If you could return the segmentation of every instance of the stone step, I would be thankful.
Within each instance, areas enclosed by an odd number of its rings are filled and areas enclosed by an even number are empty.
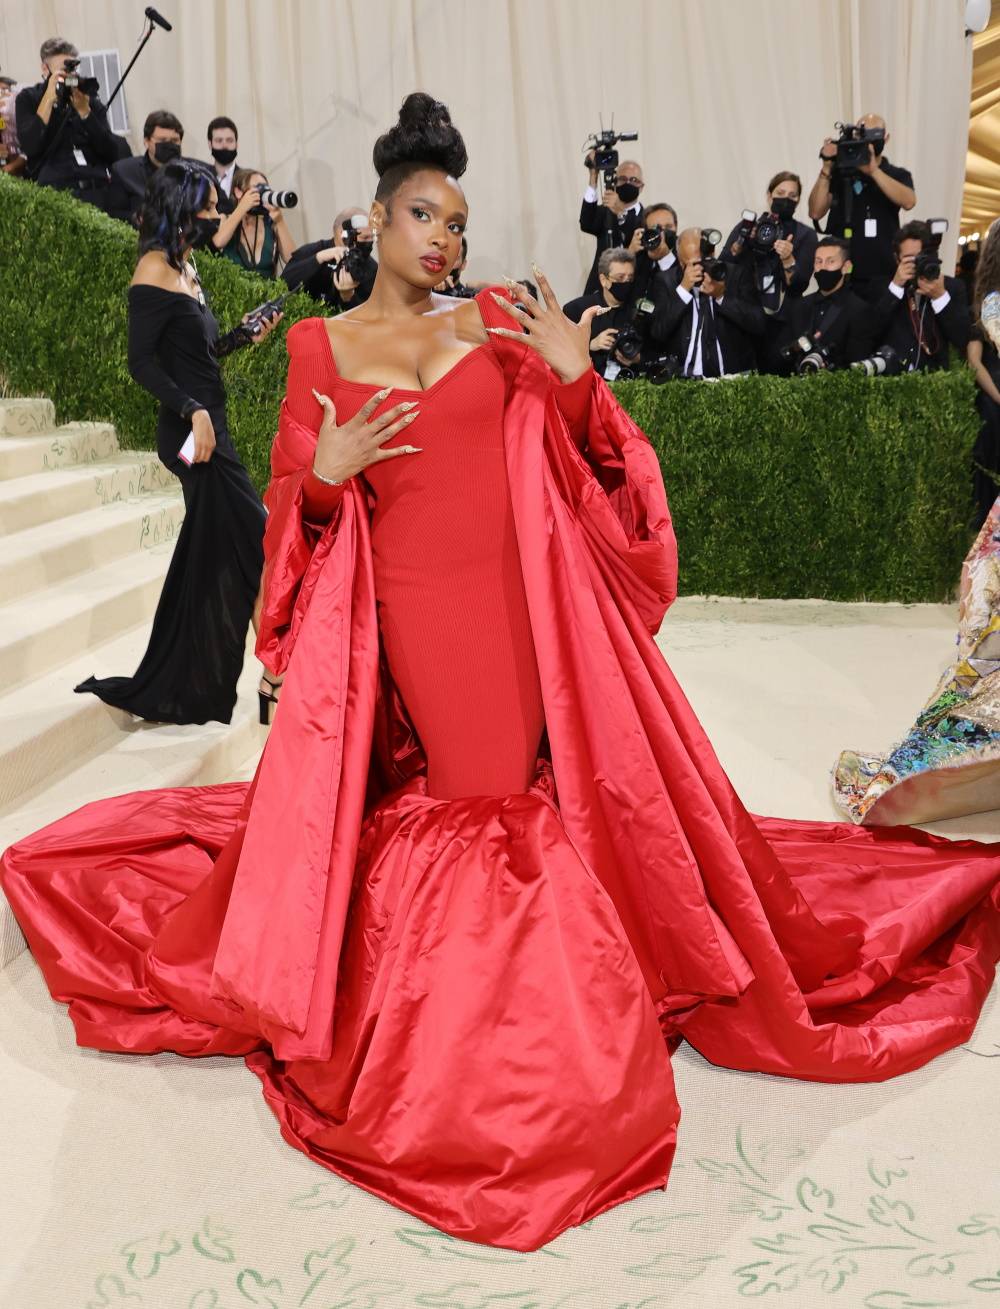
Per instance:
[[[162,493],[118,501],[18,532],[6,538],[0,558],[0,606],[69,577],[87,573],[115,559],[172,542],[179,532],[184,516],[184,503],[177,483],[174,488]]]
[[[103,564],[88,573],[85,580],[72,576],[27,596],[0,606],[0,687],[11,690],[37,678],[152,618],[173,548],[167,544]],[[99,676],[132,671],[94,665],[90,671]]]
[[[83,467],[39,472],[0,483],[0,535],[8,535],[110,503],[164,491],[177,486],[177,481],[152,452],[130,452],[119,454],[108,460]]]
[[[55,412],[53,402],[45,397],[25,398],[12,398],[0,398],[0,437],[11,436],[15,437],[36,435],[51,431],[55,426]]]
[[[38,472],[62,468],[83,466],[94,463],[105,462],[119,453],[119,445],[114,426],[107,423],[74,423],[40,434],[18,437],[8,436],[0,441],[0,482]]]
[[[22,687],[11,690],[0,696],[0,815],[31,799],[37,791],[53,784],[68,771],[84,763],[126,731],[134,720],[128,713],[106,705],[95,696],[76,694],[72,689],[97,667],[130,675],[139,664],[149,639],[150,625],[145,622],[121,636],[62,665]]]
[[[249,653],[239,684],[239,699],[231,723],[181,726],[144,724],[132,718],[103,750],[59,775],[55,781],[0,815],[0,850],[92,801],[138,790],[183,786],[202,786],[252,778],[268,731],[257,724],[256,688],[261,667]],[[8,904],[0,892],[0,969],[25,949],[25,943]],[[75,697],[83,701],[95,697]]]

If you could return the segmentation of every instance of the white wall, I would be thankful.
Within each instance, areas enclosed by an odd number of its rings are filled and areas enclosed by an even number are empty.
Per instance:
[[[204,154],[204,127],[214,114],[226,112],[241,126],[240,162],[264,167],[273,185],[297,189],[303,201],[290,224],[297,240],[326,236],[336,209],[370,200],[375,185],[370,149],[410,89],[426,89],[447,103],[469,146],[470,276],[526,275],[532,258],[542,264],[565,299],[580,291],[594,242],[576,229],[584,178],[581,146],[600,117],[641,133],[633,152],[646,168],[645,200],[667,199],[679,210],[682,224],[709,224],[727,231],[744,207],[762,205],[765,182],[779,168],[800,171],[808,191],[818,166],[817,150],[835,121],[870,111],[885,114],[893,134],[886,155],[912,169],[919,199],[914,216],[946,215],[957,230],[967,138],[971,44],[964,36],[963,0],[636,0],[614,7],[600,0],[164,0],[160,10],[175,24],[173,33],[156,32],[126,85],[130,121],[138,127],[151,108],[171,108],[185,122],[187,151]],[[139,0],[0,0],[0,66],[21,79],[36,81],[40,40],[60,33],[84,48],[118,47],[127,63],[143,25]]]

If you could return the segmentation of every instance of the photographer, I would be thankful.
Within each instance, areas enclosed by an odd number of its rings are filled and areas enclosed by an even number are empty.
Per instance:
[[[585,162],[589,170],[589,183],[586,189],[580,212],[580,230],[598,238],[595,256],[584,290],[584,295],[596,293],[600,288],[598,265],[601,254],[609,248],[629,247],[635,232],[642,224],[643,211],[639,199],[644,183],[641,166],[633,160],[621,161],[617,167],[614,189],[606,189],[599,204],[597,188],[601,173],[594,166],[594,157],[592,152],[586,156]]]
[[[207,138],[212,159],[210,166],[214,172],[218,195],[218,211],[223,215],[231,213],[236,204],[232,196],[232,188],[237,167],[238,133],[236,125],[232,119],[226,116],[218,116],[210,121],[207,130]]]
[[[678,223],[676,211],[668,203],[660,202],[646,208],[643,213],[642,224],[634,233],[627,247],[636,257],[634,288],[634,296],[636,300],[661,290],[665,292],[676,286],[681,274],[676,254]]]
[[[710,236],[701,229],[691,228],[682,231],[676,250],[682,274],[676,287],[668,292],[654,314],[649,333],[652,344],[676,358],[683,377],[718,377],[725,374],[753,370],[756,366],[756,346],[765,329],[765,314],[735,265],[714,257],[713,247],[719,236],[717,231]]]
[[[882,151],[890,138],[884,119],[869,113],[843,131],[839,142],[828,136],[820,149],[821,169],[809,197],[809,217],[816,223],[829,213],[826,234],[844,238],[849,227],[853,293],[870,300],[880,293],[885,280],[894,274],[892,239],[900,224],[898,211],[914,209],[916,199],[911,172],[888,162]]]
[[[736,260],[750,254],[754,264],[756,284],[761,292],[765,309],[777,313],[784,295],[803,295],[813,274],[814,258],[818,237],[813,229],[795,219],[794,215],[801,198],[801,179],[794,172],[782,171],[773,176],[767,186],[765,211],[748,230],[746,220],[738,223],[725,242],[725,251]]]
[[[912,221],[899,229],[892,240],[897,269],[893,278],[873,306],[877,341],[893,347],[906,371],[945,368],[948,364],[949,344],[965,356],[970,337],[971,324],[969,305],[965,288],[959,279],[943,275],[939,251],[940,235],[935,236],[928,222]]]
[[[627,327],[631,320],[630,305],[633,298],[636,256],[628,249],[610,248],[603,251],[598,261],[599,291],[578,297],[563,306],[563,312],[571,322],[580,323],[586,309],[597,305],[606,311],[595,316],[591,323],[590,351],[593,368],[607,380],[613,380],[622,367],[638,362],[640,355],[638,349],[630,356],[622,356],[616,348],[616,339]]]
[[[349,208],[340,212],[334,221],[332,238],[300,246],[294,251],[283,272],[283,278],[290,290],[301,288],[313,298],[339,311],[364,303],[372,292],[378,265],[373,258],[374,238],[367,211],[357,208]]]
[[[780,318],[781,327],[769,360],[769,370],[784,375],[845,367],[869,355],[875,344],[871,307],[852,293],[847,281],[850,270],[850,249],[846,241],[835,237],[824,237],[817,243],[813,271],[818,289],[813,294],[786,299]]]
[[[143,130],[144,153],[140,155],[117,161],[112,167],[108,212],[114,217],[137,226],[148,183],[158,169],[168,162],[181,157],[184,128],[179,119],[168,110],[155,110],[147,116]]]
[[[16,129],[21,148],[27,158],[26,175],[40,184],[72,191],[81,199],[107,210],[109,198],[109,168],[120,158],[120,143],[109,128],[106,111],[99,99],[96,79],[78,77],[79,54],[73,44],[59,37],[44,41],[40,51],[43,80],[34,86],[22,88],[15,100]]]
[[[267,278],[278,277],[278,262],[287,263],[295,249],[281,208],[265,201],[271,189],[266,176],[258,170],[238,169],[234,175],[232,194],[236,206],[222,220],[213,245],[227,258],[249,271],[254,271]]]

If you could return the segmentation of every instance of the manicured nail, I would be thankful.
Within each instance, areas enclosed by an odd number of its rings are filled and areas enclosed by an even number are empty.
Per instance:
[[[403,421],[407,423],[414,421],[418,415],[417,413],[410,413],[405,417]]]
[[[536,262],[532,262],[531,267],[532,271],[537,278],[540,274],[541,276],[541,271]]]
[[[378,393],[378,398],[383,399],[387,397],[390,393],[392,388],[388,386]]]
[[[401,406],[405,411],[411,410],[418,407],[418,402],[406,402]]]
[[[407,447],[407,452],[412,453],[422,452],[422,448],[410,446]]]

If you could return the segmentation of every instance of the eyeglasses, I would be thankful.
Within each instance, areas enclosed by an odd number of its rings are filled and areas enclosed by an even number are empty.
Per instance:
[[[624,175],[618,175],[616,178],[616,184],[628,184],[643,185],[643,179],[636,176]]]

